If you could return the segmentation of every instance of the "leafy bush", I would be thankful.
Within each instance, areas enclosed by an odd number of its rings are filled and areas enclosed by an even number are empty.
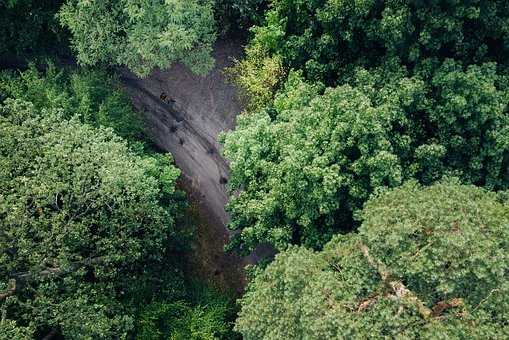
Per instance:
[[[254,45],[246,49],[246,57],[241,60],[236,60],[235,65],[227,70],[227,74],[239,89],[241,99],[244,103],[246,107],[246,111],[249,113],[255,112],[262,109],[267,105],[272,102],[275,92],[284,80],[286,75],[279,57],[270,57],[267,52],[262,49],[260,45]]]
[[[48,109],[57,109],[63,111],[64,118],[78,117],[80,121],[97,127],[101,126],[113,128],[116,134],[131,141],[138,140],[143,136],[143,124],[137,112],[133,110],[130,100],[122,90],[117,79],[103,71],[95,69],[82,69],[75,71],[58,68],[52,63],[48,62],[45,72],[39,72],[32,63],[26,71],[20,72],[5,72],[0,75],[0,98],[14,98],[31,102],[37,110]]]
[[[425,188],[410,182],[399,188],[379,196],[368,202],[362,213],[363,222],[358,234],[337,236],[320,252],[294,247],[276,256],[275,261],[255,277],[241,303],[242,308],[235,327],[247,339],[276,339],[399,338],[418,339],[447,338],[500,339],[508,336],[509,330],[506,320],[509,316],[509,256],[509,194],[496,194],[471,186],[443,183]]]
[[[230,340],[238,337],[232,331],[232,321],[234,314],[234,307],[231,301],[214,290],[201,285],[192,284],[188,284],[188,295],[185,300],[179,300],[172,302],[165,302],[155,301],[148,305],[142,308],[137,323],[137,339],[186,339],[201,340],[226,339]]]

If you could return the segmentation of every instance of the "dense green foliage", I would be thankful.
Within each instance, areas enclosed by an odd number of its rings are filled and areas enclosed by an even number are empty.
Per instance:
[[[283,250],[288,244],[302,244],[320,249],[338,230],[349,230],[356,226],[353,216],[372,194],[412,178],[428,185],[446,175],[456,175],[465,183],[478,185],[497,190],[509,188],[509,85],[504,63],[509,36],[502,24],[508,20],[507,4],[500,0],[489,4],[473,1],[469,7],[461,2],[436,2],[429,6],[421,2],[276,1],[267,14],[267,24],[256,28],[245,59],[234,68],[238,83],[250,99],[247,114],[239,120],[238,129],[225,138],[225,155],[231,162],[232,172],[231,227],[241,231],[230,246],[248,250],[266,241]],[[281,80],[285,73],[281,68],[290,69],[286,82]]]
[[[282,56],[288,67],[304,70],[307,79],[324,81],[329,85],[335,84],[340,80],[355,66],[371,67],[380,65],[390,59],[394,59],[411,69],[430,58],[452,58],[466,64],[488,61],[506,62],[509,50],[509,4],[505,0],[489,1],[480,0],[466,1],[459,0],[443,1],[401,1],[397,0],[385,1],[375,0],[361,1],[339,0],[273,0],[271,8],[267,14],[267,23],[262,27],[255,29],[256,39],[274,53]]]
[[[162,159],[144,159],[131,153],[125,143],[108,130],[97,130],[74,119],[64,120],[59,111],[50,109],[39,111],[29,102],[7,100],[1,110],[1,177],[0,215],[2,226],[0,240],[3,251],[0,264],[3,289],[8,289],[10,279],[16,282],[15,295],[5,299],[3,306],[8,318],[30,327],[36,332],[58,326],[64,335],[72,339],[82,336],[103,338],[124,334],[130,329],[132,321],[123,311],[117,300],[126,270],[132,271],[148,262],[162,260],[162,250],[173,232],[176,204],[172,205],[175,181],[180,172],[166,162],[161,166]]]
[[[183,206],[182,193],[174,191],[179,172],[168,155],[155,153],[144,139],[143,124],[114,75],[95,68],[61,68],[40,62],[21,72],[15,70],[0,72],[0,250],[0,339],[60,338],[84,339],[138,338],[143,339],[233,339],[238,336],[232,332],[235,307],[230,300],[214,290],[206,288],[206,283],[191,284],[183,274],[182,252],[188,247],[191,226],[176,225]],[[198,73],[205,73],[214,65],[210,54],[215,37],[212,5],[209,1],[123,2],[66,2],[56,17],[62,1],[0,1],[0,59],[6,56],[4,67],[12,64],[23,67],[25,60],[43,60],[67,49],[66,32],[58,25],[58,19],[70,28],[79,61],[85,64],[123,64],[144,75],[155,67],[166,67],[176,60],[182,62]],[[97,22],[110,22],[117,26],[103,26]]]
[[[0,258],[0,337],[27,339],[44,336],[53,331],[67,338],[120,338],[133,337],[154,339],[166,337],[204,339],[232,338],[233,305],[215,290],[200,290],[189,285],[182,271],[183,263],[176,257],[188,246],[190,227],[176,226],[176,219],[182,210],[182,193],[174,191],[179,172],[172,163],[171,157],[153,152],[143,140],[141,121],[115,79],[103,71],[82,69],[75,71],[59,69],[50,63],[44,72],[40,72],[33,66],[21,73],[7,72],[0,74],[0,102],[4,102],[0,117],[0,185],[2,189],[0,196],[0,247],[5,250]]]
[[[247,112],[255,112],[264,108],[267,103],[272,101],[274,97],[274,93],[284,80],[285,76],[285,71],[282,64],[281,58],[277,56],[270,56],[267,51],[260,44],[256,44],[246,48],[246,55],[244,59],[237,61],[236,65],[228,69],[227,72],[233,83],[238,87],[239,93]]]
[[[227,34],[235,34],[242,33],[254,24],[261,24],[263,21],[265,10],[267,7],[267,0],[215,0],[215,10],[216,22],[220,23],[218,29]]]
[[[502,0],[146,0],[66,1],[0,0],[0,67],[31,65],[26,69],[0,72],[0,339],[52,338],[79,339],[236,339],[240,335],[232,330],[236,307],[229,299],[187,273],[194,272],[183,263],[190,252],[191,221],[182,217],[183,194],[175,189],[179,173],[170,156],[156,152],[145,138],[143,123],[109,66],[124,66],[141,76],[179,61],[201,76],[215,65],[211,53],[216,36],[242,38],[254,24],[244,56],[228,71],[246,105],[236,130],[223,135],[224,153],[231,165],[231,229],[236,230],[228,247],[247,253],[261,244],[270,244],[282,252],[266,267],[256,265],[235,328],[247,339],[425,338],[500,339],[509,337],[509,26],[509,2]],[[58,56],[73,49],[79,66],[59,67]],[[40,63],[48,57],[56,63]]]
[[[83,65],[94,65],[102,63],[120,65],[124,65],[141,76],[145,76],[155,67],[165,68],[175,61],[180,61],[196,73],[205,74],[212,68],[214,61],[211,55],[212,45],[215,39],[215,29],[214,16],[211,0],[188,0],[152,1],[128,0],[88,1],[68,0],[60,10],[59,14],[60,22],[70,30],[72,46],[76,52],[79,63]]]
[[[234,309],[230,301],[209,288],[197,286],[194,284],[188,284],[188,293],[183,297],[187,300],[177,300],[175,303],[167,299],[164,301],[155,301],[148,305],[141,307],[140,316],[138,322],[139,324],[136,338],[141,340],[166,339],[179,339],[206,340],[225,339],[232,340],[237,338],[237,335],[232,332],[232,322],[234,319]]]
[[[292,72],[284,89],[277,95],[272,108],[244,116],[239,120],[237,130],[225,138],[225,156],[231,160],[232,176],[230,184],[233,189],[243,189],[231,199],[232,227],[241,230],[238,241],[250,249],[260,242],[270,242],[282,250],[289,243],[303,244],[317,248],[324,244],[339,228],[352,225],[352,213],[359,209],[373,192],[400,185],[405,179],[416,178],[428,184],[448,174],[459,176],[463,181],[501,190],[509,186],[509,117],[507,111],[509,93],[491,63],[465,68],[449,60],[439,69],[428,83],[421,77],[404,77],[402,72],[383,70],[367,71],[361,68],[356,72],[354,86],[345,85],[323,90],[321,86],[307,84],[296,74]]]
[[[223,136],[224,153],[231,163],[231,228],[239,231],[229,247],[246,252],[267,241],[283,252],[264,270],[260,269],[248,288],[236,326],[246,339],[427,338],[507,338],[508,292],[509,203],[506,194],[489,192],[509,189],[509,94],[507,64],[509,53],[509,8],[506,1],[412,1],[272,0],[263,24],[255,28],[245,57],[231,70],[248,103],[246,112],[238,119],[238,129]],[[457,184],[432,184],[449,175],[457,178]],[[357,233],[333,236],[357,228],[362,221]],[[459,183],[485,187],[464,186]]]
[[[509,242],[509,203],[507,195],[490,193],[478,188],[453,184],[439,184],[424,189],[412,183],[370,200],[362,214],[363,222],[358,234],[337,236],[320,252],[294,247],[278,255],[273,263],[255,277],[241,303],[242,307],[236,327],[246,339],[292,339],[385,338],[425,339],[440,338],[463,339],[501,339],[509,336],[507,321],[509,314]]]
[[[55,52],[65,50],[67,43],[66,34],[59,26],[55,16],[60,7],[62,1],[48,0],[8,0],[4,1],[0,1],[0,57],[5,54],[9,54],[19,56],[25,56]]]
[[[0,98],[14,98],[31,102],[37,110],[46,109],[56,109],[61,110],[64,117],[69,118],[77,116],[81,122],[96,126],[112,127],[116,134],[131,141],[139,139],[142,135],[142,122],[138,115],[133,109],[125,93],[121,90],[119,82],[115,78],[100,70],[82,69],[74,71],[56,68],[54,64],[49,63],[45,71],[40,72],[32,65],[25,71],[19,73],[7,72],[0,74]]]

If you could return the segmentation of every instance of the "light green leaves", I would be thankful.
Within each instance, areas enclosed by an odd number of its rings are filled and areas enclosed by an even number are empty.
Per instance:
[[[109,1],[85,1],[68,0],[60,11],[59,16],[62,24],[70,29],[72,36],[72,44],[77,53],[78,61],[84,65],[94,65],[104,63],[126,66],[140,76],[146,76],[156,67],[165,68],[176,62],[182,62],[198,74],[205,74],[215,65],[211,53],[215,38],[215,26],[211,2],[195,0],[188,1],[176,0],[157,1],[135,0]]]
[[[276,94],[273,103],[253,114],[248,114],[238,120],[237,129],[225,137],[225,155],[231,162],[232,173],[231,188],[241,193],[233,195],[229,207],[232,214],[232,228],[242,230],[233,244],[237,246],[241,244],[251,250],[259,241],[272,243],[283,249],[289,244],[302,244],[318,249],[336,232],[354,227],[353,214],[361,208],[371,195],[398,186],[405,180],[414,178],[425,184],[430,184],[447,174],[457,176],[464,182],[500,189],[508,188],[508,99],[503,76],[496,74],[494,64],[466,67],[448,59],[430,75],[424,66],[414,77],[405,76],[405,71],[391,63],[369,71],[359,67],[348,84],[323,90],[321,84],[307,84],[297,72],[291,72],[283,89]]]
[[[509,204],[503,195],[488,192],[472,186],[461,186],[452,181],[424,188],[412,183],[378,196],[366,204],[362,214],[363,222],[358,234],[337,236],[319,253],[300,247],[293,247],[278,255],[268,267],[256,275],[241,302],[242,307],[235,326],[245,339],[355,339],[378,338],[430,339],[439,337],[484,339],[488,333],[490,338],[505,338],[509,331],[506,321],[509,311],[509,279],[507,269],[509,265]]]
[[[12,303],[1,323],[11,327],[10,319],[37,331],[56,327],[65,336],[71,338],[87,337],[100,338],[123,337],[132,327],[132,319],[120,303],[122,286],[137,271],[143,271],[147,262],[161,260],[164,247],[174,233],[174,218],[177,210],[174,187],[179,171],[172,166],[171,160],[163,156],[156,158],[139,156],[130,151],[126,142],[115,135],[111,129],[93,127],[83,124],[76,118],[66,120],[63,116],[64,110],[56,105],[37,109],[31,103],[9,99],[0,108],[0,215],[0,248],[9,251],[0,257],[0,282],[5,283],[12,279],[17,280],[16,295],[0,302],[1,306]]]

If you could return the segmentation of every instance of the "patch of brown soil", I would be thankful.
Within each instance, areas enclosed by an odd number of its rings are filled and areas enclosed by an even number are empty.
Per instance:
[[[244,260],[235,253],[225,253],[224,247],[228,241],[228,232],[220,222],[204,203],[200,198],[200,194],[193,193],[189,180],[182,178],[179,183],[179,188],[186,192],[189,204],[186,211],[186,215],[188,222],[194,230],[194,233],[190,248],[187,252],[184,252],[185,271],[188,277],[196,278],[210,284],[222,292],[228,294],[241,295],[244,289],[246,282],[244,267]]]

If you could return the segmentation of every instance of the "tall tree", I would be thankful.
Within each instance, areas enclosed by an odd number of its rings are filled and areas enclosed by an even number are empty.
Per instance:
[[[175,235],[174,220],[176,209],[174,187],[179,171],[163,158],[143,158],[132,153],[124,142],[109,129],[97,129],[81,123],[76,119],[67,120],[62,117],[62,110],[49,108],[38,110],[29,102],[8,99],[0,108],[0,220],[2,227],[0,231],[0,283],[1,333],[24,334],[40,337],[55,331],[68,338],[101,338],[124,337],[132,328],[133,318],[120,302],[132,277],[144,272],[147,263],[161,261],[165,244]]]
[[[241,302],[242,308],[235,327],[247,339],[355,339],[378,338],[429,339],[436,338],[502,339],[509,335],[509,327],[506,321],[509,316],[509,202],[507,193],[496,194],[471,186],[461,186],[454,183],[442,183],[426,188],[410,183],[369,201],[362,214],[363,222],[358,234],[338,236],[321,252],[295,247],[276,256],[275,261],[256,275]]]
[[[165,68],[175,61],[183,63],[196,73],[205,74],[212,68],[214,61],[211,55],[213,43],[215,39],[215,25],[212,4],[210,0],[125,0],[89,1],[69,0],[62,7],[59,14],[61,23],[70,29],[72,46],[77,53],[79,63],[86,65],[93,65],[101,63],[124,65],[141,76],[145,76],[155,67]]]
[[[486,186],[492,189],[505,189],[509,187],[509,123],[508,106],[509,92],[505,84],[505,78],[497,75],[493,64],[463,68],[459,63],[449,60],[439,67],[431,79],[427,79],[426,72],[412,77],[406,76],[404,69],[391,65],[372,70],[357,69],[353,83],[323,90],[323,86],[304,82],[298,73],[291,73],[283,90],[278,93],[272,107],[241,117],[235,131],[224,136],[225,154],[231,163],[230,186],[233,192],[229,207],[232,218],[231,228],[240,230],[230,245],[241,249],[250,250],[260,243],[269,242],[281,250],[290,244],[303,244],[317,249],[324,245],[338,231],[350,230],[355,225],[353,217],[373,193],[399,185],[405,180],[414,178],[425,184],[430,184],[446,175],[457,175],[463,182]]]

